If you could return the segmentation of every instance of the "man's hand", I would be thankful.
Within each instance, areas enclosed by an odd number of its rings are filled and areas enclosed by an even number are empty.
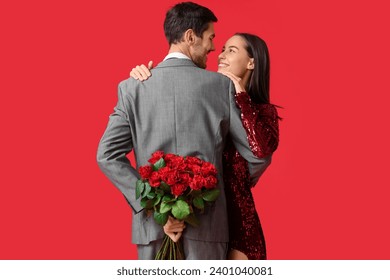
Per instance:
[[[170,216],[169,217],[167,222],[164,226],[164,232],[175,242],[177,242],[180,238],[182,235],[184,228],[185,230],[185,225],[184,221],[180,221]]]

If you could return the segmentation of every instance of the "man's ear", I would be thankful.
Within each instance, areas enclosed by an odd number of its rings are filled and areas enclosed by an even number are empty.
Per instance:
[[[250,58],[249,63],[248,61],[247,69],[252,70],[253,70],[255,65],[254,64],[254,58]]]
[[[186,30],[183,37],[185,42],[190,45],[193,45],[195,42],[195,36],[196,38],[194,31],[191,29],[187,29],[189,30]]]

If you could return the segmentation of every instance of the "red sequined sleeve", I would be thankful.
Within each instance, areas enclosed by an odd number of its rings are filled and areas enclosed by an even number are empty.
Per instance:
[[[243,125],[247,133],[247,137],[251,148],[254,155],[260,158],[266,157],[272,153],[277,149],[279,140],[278,114],[274,105],[270,104],[256,104],[252,102],[250,96],[245,92],[241,92],[235,94],[237,106],[241,109],[241,117]]]

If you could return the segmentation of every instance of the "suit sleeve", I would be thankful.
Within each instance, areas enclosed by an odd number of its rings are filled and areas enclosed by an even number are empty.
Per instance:
[[[262,157],[257,157],[252,151],[248,140],[246,131],[243,126],[241,118],[241,113],[239,109],[236,104],[235,97],[235,90],[233,84],[234,83],[230,83],[230,92],[229,96],[230,108],[230,133],[233,143],[237,150],[244,159],[248,162],[251,184],[253,186],[257,183],[260,177],[270,164],[272,158],[272,154]]]
[[[133,148],[133,144],[130,127],[129,106],[128,101],[124,96],[122,87],[123,83],[118,86],[118,101],[113,113],[110,115],[107,127],[99,144],[97,154],[97,163],[102,171],[110,180],[123,194],[135,213],[141,212],[142,208],[135,197],[135,190],[136,182],[140,177],[139,173],[131,166],[130,162],[126,156]]]

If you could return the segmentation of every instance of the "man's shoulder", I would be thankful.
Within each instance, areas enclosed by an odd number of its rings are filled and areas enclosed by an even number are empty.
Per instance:
[[[183,73],[187,73],[189,72],[196,73],[207,76],[211,79],[213,79],[229,81],[229,78],[219,73],[201,68],[197,67],[191,60],[185,59],[169,59],[159,63],[156,67],[151,70],[152,74],[167,71],[171,69],[175,69],[175,73],[178,70]]]
[[[131,77],[128,78],[119,82],[118,87],[119,88],[123,90],[125,90],[131,88],[135,86],[139,83],[141,82]]]
[[[224,81],[228,81],[226,82],[230,81],[230,79],[224,75],[217,72],[212,71],[203,69],[200,70],[203,70],[205,74],[211,78],[216,79],[218,79]]]
[[[118,85],[118,95],[124,97],[131,99],[134,99],[134,96],[136,96],[135,92],[138,91],[139,88],[141,83],[140,81],[130,77],[131,78],[128,78],[119,82]]]
[[[196,73],[203,78],[206,78],[207,80],[225,83],[228,84],[230,81],[230,79],[224,75],[217,72],[204,69],[197,67],[195,67],[190,70],[192,73]]]
[[[217,72],[201,69],[202,70],[204,75],[208,81],[213,83],[213,82],[224,87],[228,87],[232,86],[229,84],[232,84],[233,86],[231,79],[226,76]]]

